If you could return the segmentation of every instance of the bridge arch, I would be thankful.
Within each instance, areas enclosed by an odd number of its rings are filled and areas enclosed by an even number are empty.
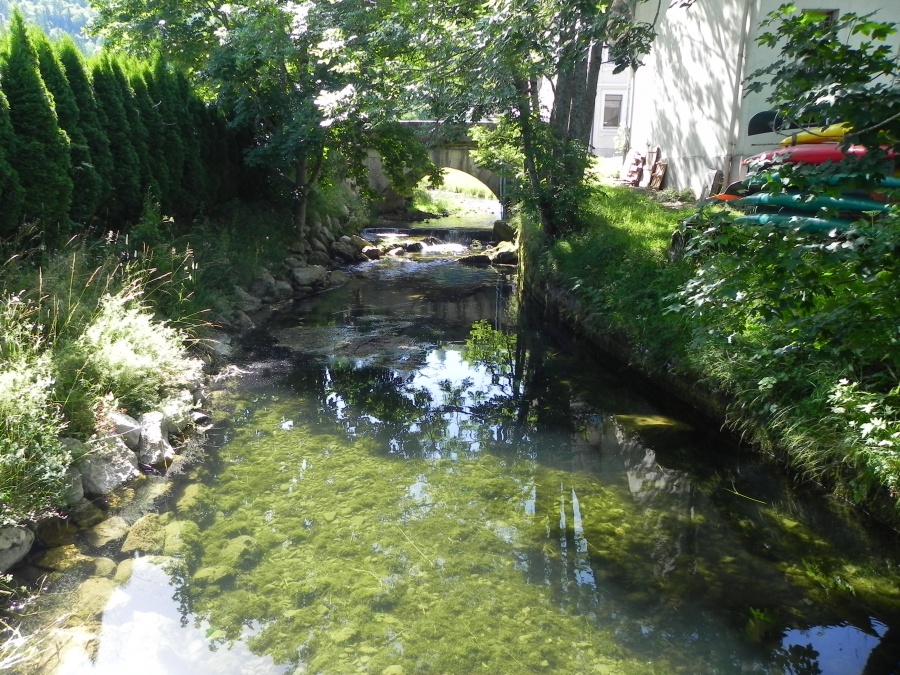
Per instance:
[[[439,168],[448,168],[457,170],[475,177],[488,187],[502,205],[504,217],[507,209],[504,180],[497,174],[476,165],[469,152],[477,147],[477,143],[468,136],[468,128],[484,125],[445,125],[432,121],[404,121],[400,123],[412,128],[428,149],[430,159]],[[402,200],[394,193],[382,168],[380,158],[375,152],[370,150],[367,162],[370,186],[382,197],[382,208],[387,212],[402,205]]]

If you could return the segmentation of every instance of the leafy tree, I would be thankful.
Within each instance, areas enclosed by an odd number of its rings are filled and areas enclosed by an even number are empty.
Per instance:
[[[169,194],[170,187],[169,170],[163,144],[160,141],[165,138],[165,123],[159,108],[150,97],[147,81],[151,74],[144,64],[132,63],[129,72],[129,83],[134,93],[134,105],[145,129],[147,138],[146,147],[146,159],[149,165],[152,182],[156,187],[154,194],[156,199],[161,200]]]
[[[251,130],[255,141],[244,157],[249,164],[268,167],[294,202],[296,223],[304,229],[310,194],[329,164],[329,156],[347,147],[354,150],[347,155],[356,161],[362,136],[373,133],[392,113],[398,101],[379,88],[384,78],[378,76],[385,48],[378,42],[385,34],[379,23],[391,9],[391,4],[358,2],[326,3],[264,2],[260,0],[217,6],[195,0],[183,3],[172,0],[97,0],[98,24],[106,38],[138,53],[151,54],[159,51],[195,72],[229,112],[235,126]]]
[[[15,234],[20,224],[24,199],[24,191],[20,184],[17,172],[10,162],[9,156],[15,149],[15,139],[9,116],[9,106],[5,95],[0,90],[0,237],[5,238]]]
[[[43,82],[38,65],[38,59],[21,14],[13,12],[6,54],[0,69],[4,91],[10,105],[10,118],[15,134],[14,154],[10,157],[25,191],[25,218],[38,220],[46,239],[55,240],[66,235],[69,225],[68,216],[73,187],[70,177],[69,139],[58,123],[52,98]]]
[[[157,141],[161,147],[166,161],[166,172],[168,176],[168,188],[162,196],[162,208],[165,213],[175,213],[184,174],[185,150],[181,132],[181,115],[178,99],[178,90],[173,69],[160,58],[156,58],[151,73],[146,75],[148,94],[159,112],[163,125],[163,134]]]
[[[108,203],[112,196],[112,185],[114,173],[113,161],[108,138],[102,125],[94,92],[81,52],[75,42],[69,37],[63,37],[55,45],[60,61],[64,67],[67,80],[79,111],[79,126],[87,144],[92,164],[100,180],[98,204],[98,208]]]
[[[608,1],[587,3],[576,0],[504,0],[461,5],[421,6],[415,3],[404,4],[402,21],[413,49],[413,65],[422,72],[424,101],[439,119],[473,121],[493,117],[500,121],[495,132],[482,132],[480,139],[489,147],[480,159],[518,183],[527,201],[538,213],[548,235],[554,237],[576,224],[585,195],[584,181],[597,78],[599,74],[604,45],[608,45],[619,70],[639,65],[638,56],[647,52],[654,32],[651,25],[632,21],[630,8],[635,2]],[[554,95],[550,110],[546,110],[542,92],[551,81]]]
[[[73,185],[73,196],[70,215],[75,222],[86,223],[95,215],[101,197],[102,187],[102,180],[94,165],[85,133],[82,129],[80,112],[73,92],[63,68],[47,36],[39,28],[29,32],[36,49],[42,78],[53,98],[59,125],[69,135],[71,164],[70,175]]]
[[[689,252],[698,263],[698,273],[680,290],[678,310],[687,312],[694,326],[698,352],[714,352],[733,369],[726,377],[744,416],[750,415],[770,429],[776,440],[789,440],[797,462],[810,474],[838,477],[847,496],[871,506],[884,498],[900,510],[900,302],[900,208],[893,202],[883,214],[857,213],[853,225],[840,225],[818,234],[772,226],[749,227],[736,224],[734,212],[701,213]],[[861,142],[869,148],[866,156],[821,166],[781,164],[762,171],[756,179],[770,191],[790,191],[805,200],[860,189],[890,195],[879,183],[890,170],[887,153],[900,150],[900,85],[895,76],[900,55],[886,40],[897,32],[897,25],[848,12],[833,22],[786,4],[770,15],[759,43],[781,49],[773,65],[753,73],[752,91],[770,87],[770,102],[787,118],[811,126],[843,121],[853,128],[843,143]],[[817,214],[831,219],[838,215],[833,209]]]
[[[99,119],[108,139],[114,167],[112,182],[113,191],[106,206],[108,220],[115,224],[121,224],[136,219],[141,213],[142,202],[140,161],[132,142],[132,134],[125,106],[110,56],[105,55],[94,62],[92,69],[92,79],[98,107]]]
[[[109,61],[111,71],[118,89],[128,123],[130,134],[131,143],[137,158],[139,172],[141,203],[145,198],[158,199],[160,192],[160,188],[154,174],[149,147],[150,139],[142,116],[136,101],[136,95],[123,69],[121,59],[116,58]]]

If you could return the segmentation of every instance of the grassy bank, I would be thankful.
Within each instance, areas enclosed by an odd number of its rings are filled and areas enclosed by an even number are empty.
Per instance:
[[[560,288],[578,301],[567,313],[601,343],[620,345],[634,365],[652,375],[698,384],[727,403],[724,413],[729,426],[791,466],[798,476],[822,482],[836,493],[870,509],[895,526],[900,525],[900,392],[897,375],[900,353],[897,331],[897,263],[891,246],[877,240],[856,250],[852,259],[833,256],[834,244],[761,231],[749,232],[731,224],[729,218],[709,213],[681,259],[669,260],[671,234],[691,209],[674,209],[629,188],[607,187],[590,202],[590,226],[549,245],[533,227],[527,239],[529,270],[537,286]]]
[[[234,204],[208,219],[184,224],[163,217],[153,208],[146,209],[143,219],[124,234],[79,237],[53,252],[30,246],[27,234],[0,245],[0,250],[0,326],[0,526],[32,522],[64,506],[67,470],[75,459],[59,439],[66,436],[88,440],[106,410],[120,409],[135,417],[153,408],[165,397],[198,377],[201,364],[196,357],[206,331],[229,318],[236,284],[247,285],[265,266],[277,271],[297,233],[289,211]],[[317,206],[320,218],[340,209],[340,196]]]

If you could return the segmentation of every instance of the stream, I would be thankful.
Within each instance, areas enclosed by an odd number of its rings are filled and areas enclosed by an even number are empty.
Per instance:
[[[801,488],[705,424],[667,405],[616,363],[548,333],[517,301],[514,277],[501,272],[424,258],[384,260],[359,266],[346,286],[297,302],[248,340],[239,376],[224,380],[215,394],[217,446],[160,508],[168,531],[177,530],[184,546],[178,556],[136,558],[130,578],[112,593],[91,655],[69,654],[56,673],[267,674],[682,673],[888,674],[900,672],[900,553],[895,535],[872,525],[842,504]]]

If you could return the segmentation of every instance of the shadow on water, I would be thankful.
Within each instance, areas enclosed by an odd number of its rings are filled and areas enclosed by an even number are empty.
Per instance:
[[[344,289],[301,302],[278,318],[248,353],[276,356],[218,395],[235,412],[210,483],[201,490],[191,513],[179,513],[186,550],[173,582],[184,624],[201,625],[216,650],[243,649],[297,672],[448,673],[898,673],[899,598],[896,542],[830,500],[792,488],[784,478],[739,452],[729,440],[672,417],[586,354],[552,342],[518,317],[511,280],[495,272],[439,263],[395,262],[369,266]]]

